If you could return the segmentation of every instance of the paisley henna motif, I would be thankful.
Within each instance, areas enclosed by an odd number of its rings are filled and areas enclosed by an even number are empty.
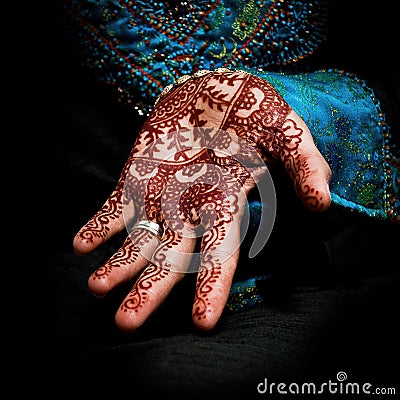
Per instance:
[[[110,230],[109,225],[110,221],[115,220],[121,217],[123,212],[123,202],[122,197],[123,189],[130,164],[130,160],[128,159],[123,169],[118,182],[113,192],[102,207],[82,229],[75,235],[80,238],[84,242],[94,243],[94,238],[105,238],[108,234]]]
[[[205,318],[210,304],[210,296],[224,266],[224,253],[237,250],[227,245],[230,240],[230,229],[236,229],[240,223],[243,206],[243,195],[256,185],[257,178],[266,168],[263,159],[271,157],[282,162],[292,178],[297,192],[309,206],[318,209],[321,205],[318,191],[305,184],[310,174],[310,167],[299,155],[299,147],[303,140],[304,130],[289,116],[292,109],[267,81],[241,71],[226,71],[200,74],[194,79],[184,79],[182,84],[172,87],[158,102],[141,129],[120,177],[117,187],[108,201],[81,233],[83,240],[107,236],[110,219],[124,215],[132,243],[127,252],[121,250],[112,257],[108,263],[94,274],[93,280],[108,276],[115,266],[134,262],[140,252],[150,262],[121,307],[123,311],[137,311],[144,304],[155,281],[164,279],[172,271],[179,270],[180,257],[175,257],[186,237],[201,238],[197,288],[193,316],[199,320]],[[135,230],[135,222],[144,219],[150,220],[164,227],[164,237],[156,243],[148,236]]]
[[[106,237],[109,231],[108,225],[110,221],[118,218],[122,213],[122,206],[119,195],[120,194],[116,193],[110,197],[107,202],[93,217],[77,235],[84,242],[88,242],[93,243],[95,238],[102,238]]]
[[[99,279],[103,279],[110,275],[114,268],[118,268],[125,267],[131,264],[137,259],[138,253],[136,246],[131,246],[130,243],[126,245],[129,240],[131,239],[127,238],[123,246],[106,262],[103,266],[99,268],[92,274],[91,279],[95,280]]]
[[[213,289],[213,284],[217,282],[219,277],[221,273],[222,266],[221,265],[211,268],[205,268],[201,267],[198,274],[194,303],[193,309],[192,316],[199,321],[206,318],[207,314],[210,310],[211,303],[209,299],[209,295]],[[204,261],[207,263],[207,260]]]
[[[166,277],[169,273],[168,269],[156,267],[155,265],[150,264],[145,270],[135,284],[127,297],[120,307],[121,311],[126,312],[138,312],[141,307],[145,304],[148,297],[148,292],[153,286],[154,282],[160,281]]]

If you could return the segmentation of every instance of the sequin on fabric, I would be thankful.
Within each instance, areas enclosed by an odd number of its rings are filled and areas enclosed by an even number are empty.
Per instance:
[[[249,306],[253,306],[261,303],[265,301],[264,297],[258,287],[258,282],[264,282],[268,279],[270,279],[270,275],[262,275],[238,281],[233,283],[231,288],[230,295],[227,302],[226,307],[227,310],[233,312]]]

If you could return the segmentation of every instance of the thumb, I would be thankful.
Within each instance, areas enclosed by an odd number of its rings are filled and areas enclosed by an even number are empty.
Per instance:
[[[330,168],[320,153],[303,153],[299,154],[297,166],[293,174],[294,186],[297,194],[305,206],[314,211],[324,211],[330,206],[331,200],[329,185],[331,174]]]
[[[331,200],[329,185],[332,173],[328,164],[316,146],[309,130],[304,121],[292,110],[285,122],[282,128],[284,132],[284,144],[279,146],[279,157],[293,181],[296,192],[303,204],[310,209],[318,212],[326,210],[330,206]]]

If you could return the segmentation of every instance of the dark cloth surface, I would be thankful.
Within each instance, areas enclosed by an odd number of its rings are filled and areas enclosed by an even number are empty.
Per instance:
[[[58,25],[56,3],[48,2],[36,8],[37,24],[35,55],[38,62],[34,70],[35,79],[28,97],[31,121],[40,149],[34,154],[38,180],[33,202],[43,218],[30,242],[37,280],[34,307],[29,319],[28,346],[33,353],[26,365],[26,378],[33,382],[28,386],[39,396],[59,397],[60,393],[135,398],[139,395],[181,396],[187,398],[213,398],[217,396],[259,398],[256,385],[267,377],[270,382],[316,382],[334,379],[338,371],[346,371],[349,381],[391,387],[398,385],[397,363],[399,358],[399,329],[397,324],[399,283],[399,226],[368,219],[333,208],[322,214],[315,215],[302,207],[294,194],[289,178],[278,171],[275,177],[279,208],[273,232],[262,254],[254,260],[241,262],[237,273],[245,275],[249,271],[270,271],[273,277],[260,288],[266,299],[265,303],[236,312],[225,312],[213,333],[201,334],[191,324],[191,310],[195,276],[189,276],[140,330],[132,334],[120,333],[114,325],[114,314],[129,289],[129,285],[117,289],[101,300],[93,297],[86,286],[89,275],[117,250],[124,237],[123,233],[88,256],[79,257],[73,253],[72,241],[76,232],[100,208],[113,188],[143,120],[115,102],[109,92],[81,70],[74,49],[62,40],[62,28]],[[363,23],[371,15],[367,12],[342,13],[340,7],[346,3],[341,1],[333,7],[330,36],[331,40],[311,62],[358,71],[376,86],[390,112],[394,138],[398,142],[399,98],[399,69],[387,63],[392,57],[390,22],[373,19],[386,39],[379,41]]]

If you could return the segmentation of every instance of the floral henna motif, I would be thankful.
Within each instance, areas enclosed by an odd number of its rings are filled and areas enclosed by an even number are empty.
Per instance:
[[[121,311],[126,312],[138,312],[141,307],[145,304],[148,299],[148,291],[152,288],[154,283],[159,281],[165,278],[169,275],[169,270],[165,268],[160,268],[152,264],[150,264],[145,270],[137,281],[127,297],[120,307]]]
[[[137,247],[132,244],[130,238],[127,238],[124,243],[121,247],[103,266],[99,268],[93,273],[91,279],[95,280],[108,278],[114,268],[120,268],[127,267],[137,260],[139,252]]]
[[[79,231],[77,235],[81,240],[82,242],[93,243],[95,238],[104,238],[109,234],[110,230],[109,225],[111,221],[119,219],[123,213],[123,206],[122,195],[126,177],[129,170],[131,160],[129,158],[124,167],[118,182],[113,192],[102,207],[85,226],[84,228]]]
[[[118,219],[122,213],[122,205],[120,201],[120,196],[118,193],[114,193],[108,200],[107,202],[93,217],[77,235],[81,240],[83,242],[94,243],[94,238],[104,238],[109,234],[110,229],[108,225],[112,219],[113,220]]]
[[[86,227],[87,235],[102,237],[107,234],[108,225],[113,218],[119,218],[123,212],[126,224],[133,219],[131,235],[132,244],[127,252],[121,250],[102,268],[94,276],[95,280],[109,274],[114,266],[134,263],[140,252],[150,262],[121,307],[123,311],[137,311],[148,300],[148,292],[156,282],[164,279],[174,270],[182,271],[178,265],[181,261],[186,267],[190,262],[178,253],[186,236],[192,238],[201,238],[201,253],[193,317],[199,320],[206,318],[214,285],[221,279],[221,272],[224,265],[223,254],[237,250],[227,243],[231,239],[229,231],[240,223],[243,195],[256,185],[258,175],[266,171],[264,156],[270,156],[282,162],[294,181],[296,190],[309,205],[319,208],[318,192],[304,184],[310,174],[310,167],[299,157],[299,147],[303,140],[304,130],[289,116],[293,110],[268,82],[246,73],[229,71],[221,73],[205,73],[195,79],[186,80],[179,86],[173,87],[157,104],[140,131],[115,191],[103,208]],[[134,224],[143,218],[163,225],[164,235],[159,242],[147,241],[137,235]]]
[[[213,290],[213,286],[218,280],[221,274],[222,265],[219,265],[212,268],[207,268],[201,267],[198,275],[195,296],[193,310],[192,314],[193,318],[200,321],[207,318],[207,313],[211,311],[210,309],[211,303],[209,299],[209,295]]]
[[[300,199],[312,209],[316,211],[321,210],[324,206],[322,194],[317,190],[306,183],[311,173],[311,169],[307,161],[301,159],[298,149],[302,141],[303,130],[291,119],[287,119],[282,129],[284,133],[283,136],[279,140],[279,145],[275,145],[276,147],[280,146],[280,157],[285,166],[286,169],[293,179],[296,192]]]
[[[206,304],[213,283],[217,279],[224,260],[213,252],[217,247],[222,255],[224,240],[229,237],[229,226],[241,210],[238,195],[246,184],[255,185],[249,169],[260,167],[260,162],[246,147],[250,143],[253,153],[263,143],[285,138],[282,128],[290,108],[268,82],[244,73],[229,72],[222,74],[209,74],[171,90],[157,106],[147,120],[138,136],[129,161],[130,165],[125,184],[123,199],[132,199],[138,210],[139,219],[145,218],[164,225],[165,234],[150,260],[153,266],[179,269],[179,257],[173,256],[173,250],[178,248],[186,232],[185,228],[191,228],[194,237],[202,237],[201,251],[202,277],[199,284],[196,313],[200,315]],[[163,269],[154,270],[154,276],[163,277]],[[244,165],[239,161],[246,159]]]
[[[305,184],[310,174],[310,168],[307,162],[300,160],[299,147],[303,140],[304,132],[293,119],[288,118],[291,108],[269,83],[257,77],[251,77],[244,89],[240,94],[223,128],[228,131],[233,130],[238,136],[253,142],[276,159],[281,160],[294,182],[295,190],[304,203],[313,209],[318,210],[323,208],[323,198],[320,192]]]
[[[151,262],[159,266],[165,265],[172,268],[181,270],[174,260],[179,259],[173,253],[173,249],[177,247],[183,237],[187,236],[193,238],[203,236],[203,242],[209,244],[203,248],[210,249],[221,244],[226,236],[227,224],[233,220],[233,215],[239,212],[238,195],[241,191],[243,178],[250,175],[244,173],[240,167],[234,165],[232,161],[228,164],[230,171],[215,165],[207,151],[201,151],[199,154],[186,162],[173,163],[163,162],[152,167],[157,172],[150,178],[146,178],[138,172],[138,168],[131,168],[130,185],[127,190],[131,193],[143,193],[134,189],[145,186],[144,199],[144,209],[138,213],[150,220],[162,222],[164,226],[165,232],[160,244],[151,258]],[[139,171],[144,170],[151,170],[151,168],[142,168],[145,160],[141,159]],[[143,246],[135,239],[131,239],[142,250]],[[232,171],[237,172],[237,176],[231,175]],[[212,230],[213,235],[205,235]],[[154,164],[154,159],[148,162]],[[143,186],[143,181],[147,182]]]

